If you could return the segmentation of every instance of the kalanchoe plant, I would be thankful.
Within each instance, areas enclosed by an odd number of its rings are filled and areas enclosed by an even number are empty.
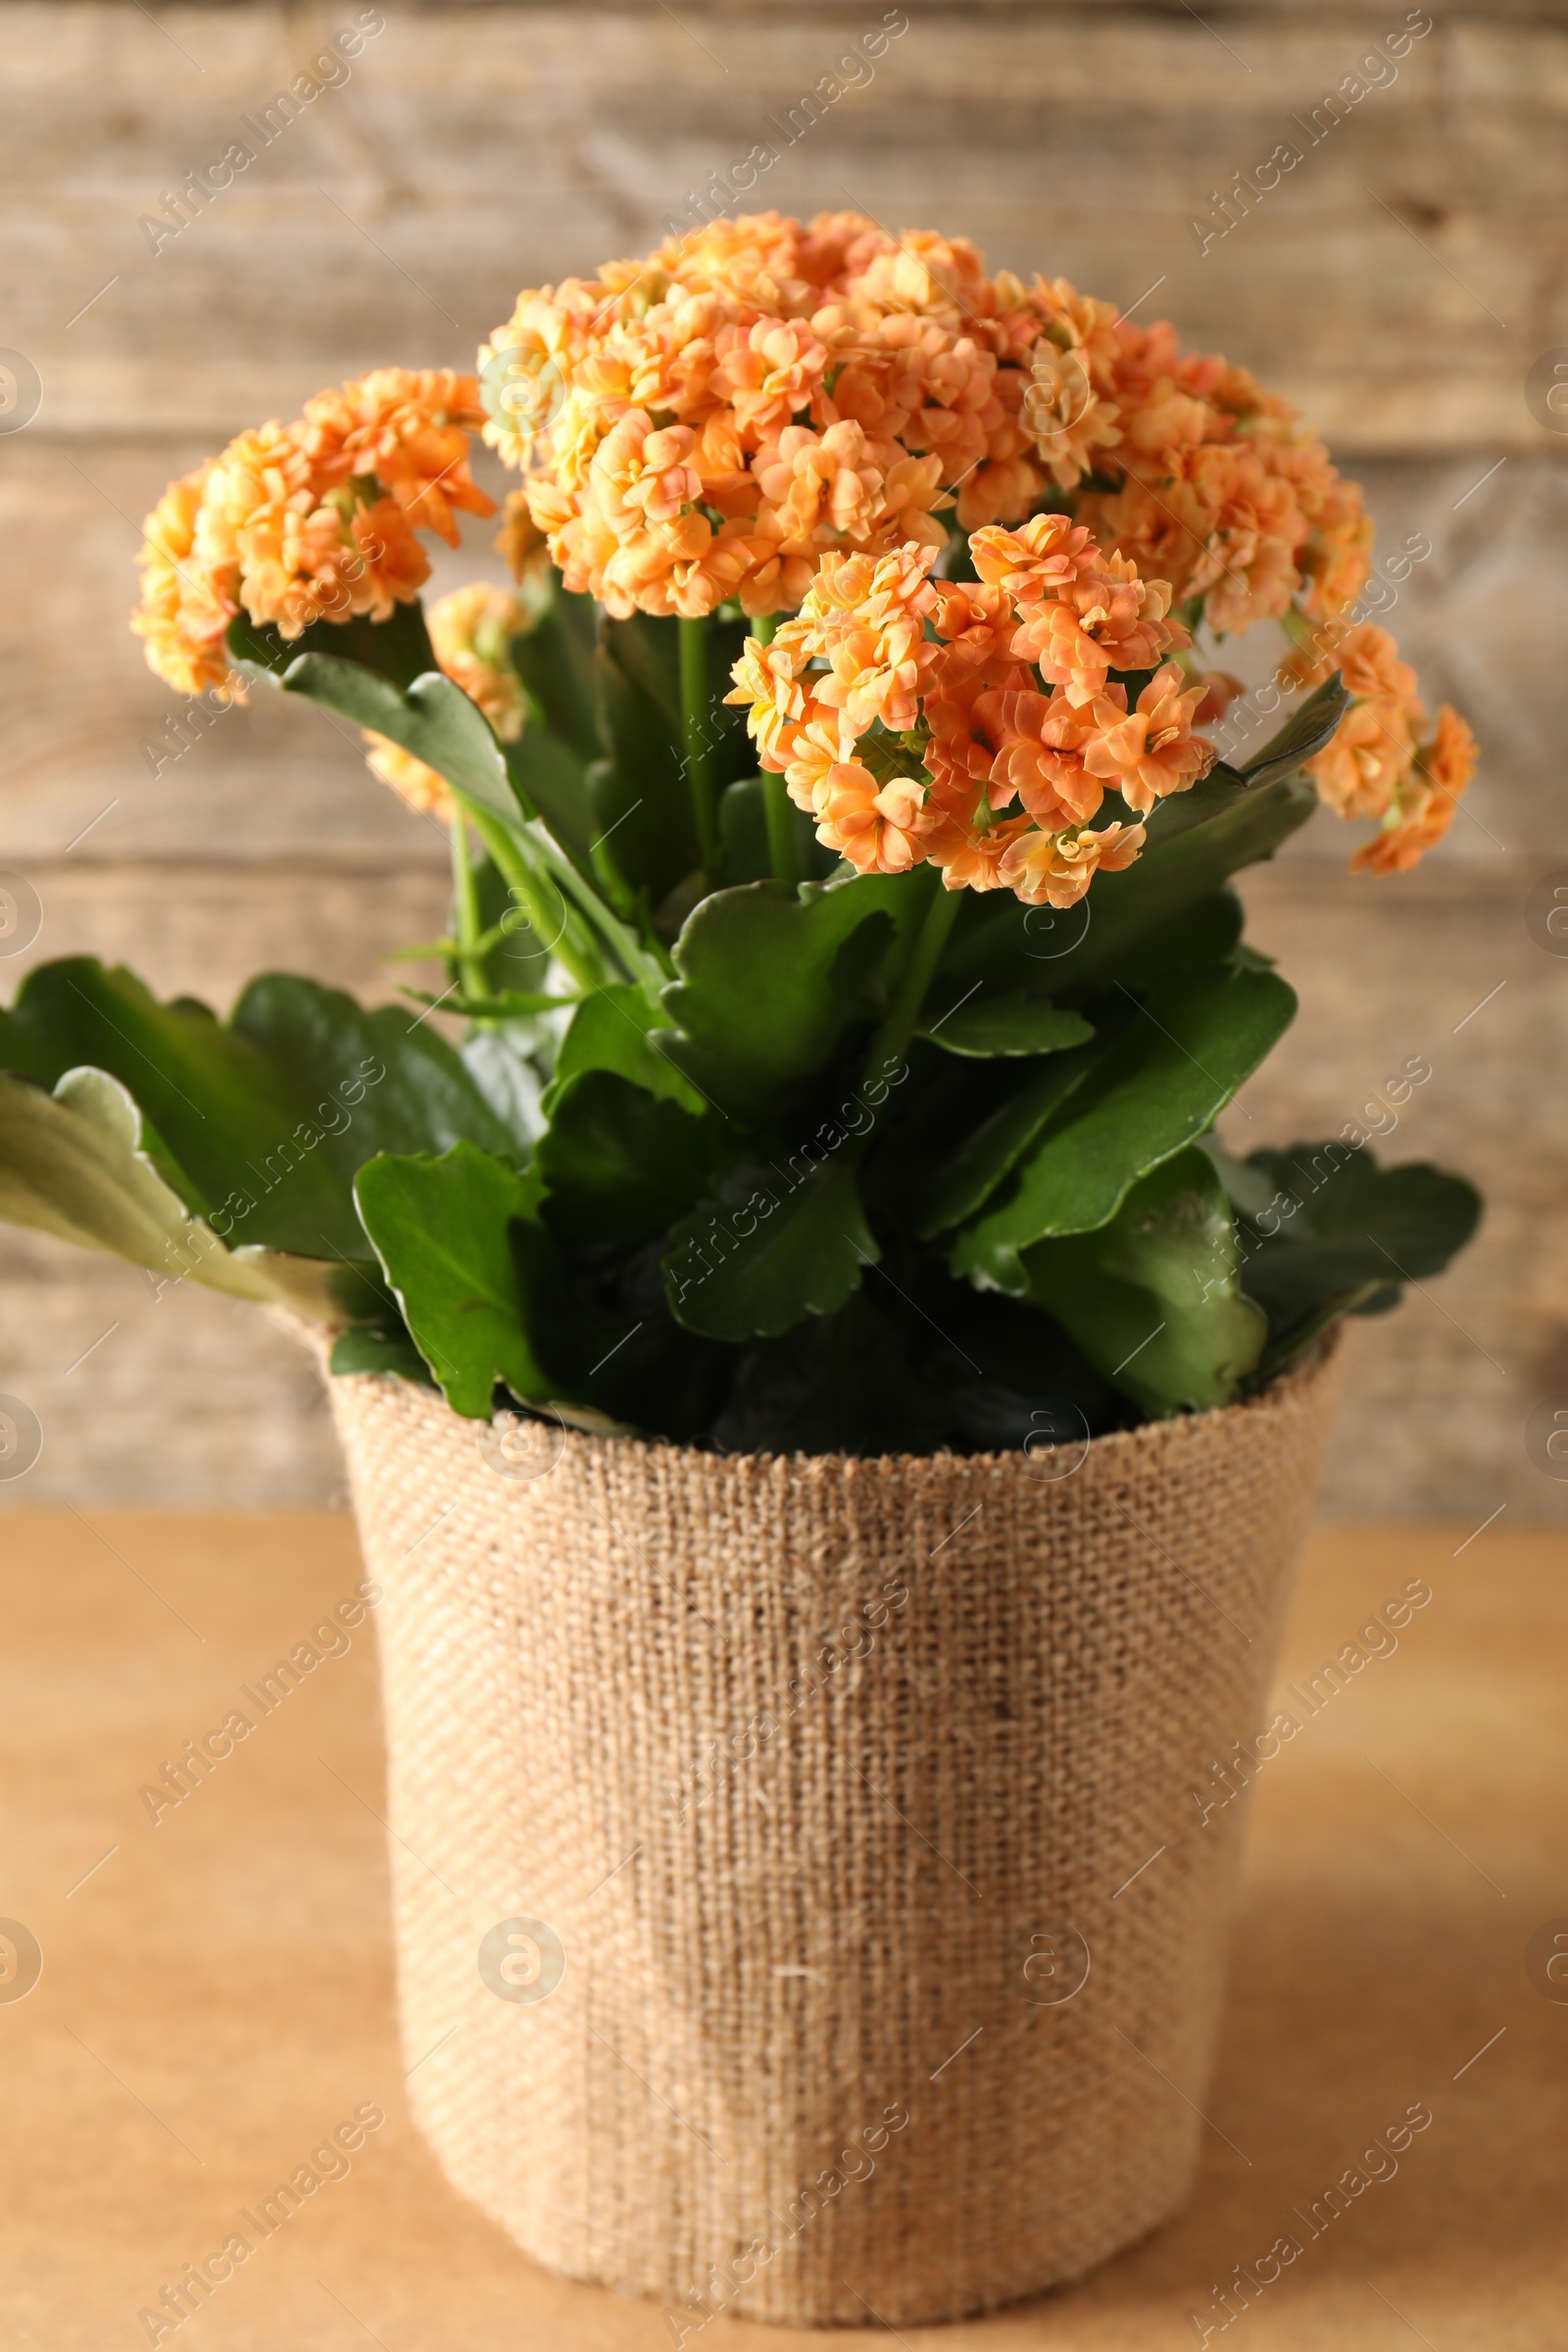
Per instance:
[[[436,1383],[458,1413],[482,1418],[507,1399],[578,1422],[733,1448],[890,1450],[1000,1446],[1231,1401],[1292,1361],[1341,1313],[1379,1311],[1464,1244],[1478,1213],[1468,1186],[1424,1165],[1385,1171],[1344,1140],[1233,1159],[1213,1125],[1293,1018],[1293,991],[1244,941],[1232,875],[1274,852],[1323,801],[1377,827],[1355,863],[1396,871],[1445,831],[1474,758],[1462,719],[1428,720],[1387,633],[1354,617],[1371,537],[1356,489],[1253,379],[1056,282],[987,276],[972,247],[838,215],[802,225],[773,216],[713,225],[587,282],[525,294],[471,376],[381,370],[240,440],[168,494],[148,522],[140,629],[156,671],[185,693],[301,695],[364,729],[373,771],[451,834],[451,933],[409,952],[445,963],[445,985],[373,1011],[302,977],[255,981],[227,1022],[81,958],[34,971],[0,1023],[0,1213],[327,1326],[334,1366]],[[476,584],[421,612],[422,530],[494,510],[467,470],[475,426],[525,477],[501,530],[517,591]],[[1271,743],[1237,768],[1200,731],[1241,689],[1193,648],[1271,618],[1290,640],[1277,688],[1308,688]]]

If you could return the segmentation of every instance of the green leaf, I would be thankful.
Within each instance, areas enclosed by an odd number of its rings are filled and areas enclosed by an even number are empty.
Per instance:
[[[1243,1287],[1268,1315],[1271,1359],[1281,1361],[1341,1311],[1364,1311],[1382,1293],[1441,1272],[1471,1237],[1479,1220],[1481,1203],[1472,1186],[1424,1162],[1380,1169],[1371,1152],[1336,1141],[1253,1153],[1243,1163],[1220,1161],[1242,1229],[1245,1253]]]
[[[230,623],[225,638],[232,661],[248,678],[277,683],[295,659],[313,653],[358,662],[403,688],[438,666],[418,599],[398,605],[384,621],[358,614],[341,623],[324,619],[310,623],[296,639],[285,640],[274,624],[255,622],[242,612]]]
[[[394,1375],[423,1385],[432,1385],[427,1367],[406,1331],[359,1326],[339,1334],[333,1345],[329,1359],[329,1371],[335,1376],[363,1373]]]
[[[1270,856],[1314,812],[1317,798],[1311,786],[1286,778],[1254,787],[1213,776],[1160,804],[1150,820],[1148,845],[1135,864],[1120,872],[1100,874],[1079,908],[1059,917],[1049,909],[978,902],[963,911],[943,970],[957,992],[978,978],[1004,989],[1076,1000],[1119,980],[1138,986],[1169,969],[1183,967],[1197,943],[1221,935],[1230,917],[1215,897],[1230,874]]]
[[[667,1015],[630,984],[602,987],[580,1001],[560,1046],[555,1072],[557,1085],[587,1070],[611,1070],[651,1094],[669,1099],[695,1114],[708,1107],[699,1092],[668,1059],[654,1051],[648,1040],[653,1031],[667,1025]]]
[[[729,1152],[724,1122],[712,1114],[695,1115],[672,1100],[659,1099],[613,1071],[588,1068],[552,1090],[549,1125],[539,1142],[534,1164],[547,1192],[543,1214],[556,1233],[573,1241],[637,1239],[662,1231],[699,1201]]]
[[[398,992],[414,1004],[432,1009],[438,1006],[452,1015],[477,1020],[533,1021],[546,1012],[571,1008],[578,1001],[575,997],[534,992],[504,991],[470,998],[458,991],[433,992],[404,988]]]
[[[1024,1070],[1000,1059],[985,1068],[981,1084],[948,1106],[940,1097],[933,1102],[929,1121],[921,1117],[917,1134],[899,1138],[899,1219],[920,1238],[928,1241],[975,1216],[1009,1174],[1046,1124],[1104,1057],[1127,1019],[1114,1016],[1089,1044],[1047,1059],[1043,1066]]]
[[[264,975],[247,986],[231,1015],[230,1034],[251,1044],[298,1089],[310,1120],[313,1096],[322,1135],[317,1151],[340,1200],[348,1201],[355,1173],[366,1160],[380,1152],[441,1151],[463,1139],[509,1159],[524,1157],[527,1144],[493,1108],[462,1055],[424,1022],[412,1020],[401,1006],[363,1008],[345,994],[290,975]],[[348,1115],[336,1132],[327,1132],[326,1111],[337,1099]],[[335,1076],[347,1067],[358,1072],[364,1086],[335,1084]],[[302,1218],[289,1215],[300,1248],[311,1246]]]
[[[548,1317],[549,1251],[537,1222],[538,1181],[467,1143],[459,1143],[441,1156],[380,1154],[361,1169],[355,1186],[359,1211],[412,1337],[453,1409],[466,1417],[489,1419],[498,1381],[523,1401],[549,1401],[553,1385],[536,1348],[535,1326]]]
[[[1046,1002],[1025,995],[1004,996],[981,988],[923,1025],[917,1033],[951,1054],[972,1057],[1032,1055],[1056,1053],[1084,1044],[1095,1035],[1093,1027],[1076,1011],[1057,1008]],[[931,992],[940,1002],[940,991]]]
[[[1112,1220],[1093,1232],[1038,1243],[1024,1255],[1030,1298],[1062,1324],[1097,1370],[1153,1415],[1229,1404],[1262,1352],[1267,1320],[1240,1289],[1240,1241],[1219,1175],[1201,1150],[1181,1151],[1133,1187]]]
[[[773,1124],[794,1110],[807,1081],[826,1067],[847,1026],[873,1018],[881,1004],[880,978],[898,930],[916,923],[921,908],[920,876],[861,876],[843,884],[791,886],[769,881],[718,892],[704,900],[687,921],[673,950],[678,978],[664,989],[662,1001],[675,1027],[657,1033],[656,1048],[683,1070],[711,1102],[741,1119]]]
[[[1098,975],[1090,968],[1057,983],[1063,995],[1074,1002],[1097,998],[1106,986],[1143,993],[1157,989],[1182,974],[1209,969],[1250,954],[1241,942],[1245,913],[1237,891],[1225,884],[1178,903],[1165,911],[1130,927],[1119,943],[1101,937],[1107,958]]]
[[[350,1190],[356,1169],[378,1151],[439,1150],[464,1136],[507,1155],[522,1146],[494,1112],[454,1050],[403,1005],[367,1010],[343,994],[289,975],[264,975],[244,992],[227,1026],[190,999],[161,1005],[132,974],[80,956],[38,967],[27,976],[9,1014],[0,1014],[0,1063],[52,1085],[66,1070],[89,1064],[115,1076],[142,1107],[169,1180],[190,1208],[218,1222],[228,1235],[307,1256],[369,1260]]]
[[[770,878],[773,870],[767,825],[764,777],[760,774],[739,777],[723,790],[718,805],[718,825],[725,879],[731,886]],[[839,862],[835,854],[819,845],[810,816],[792,802],[788,804],[797,873],[804,878],[826,879]]]
[[[864,1266],[878,1262],[880,1251],[860,1204],[853,1165],[843,1158],[811,1165],[802,1180],[761,1162],[732,1171],[710,1200],[675,1228],[663,1262],[669,1310],[688,1330],[735,1343],[779,1335],[810,1315],[833,1315],[859,1286]]]
[[[529,724],[518,739],[502,747],[502,757],[516,800],[514,808],[496,810],[514,822],[518,804],[526,814],[538,814],[559,845],[584,873],[591,873],[590,846],[598,830],[588,785],[588,766],[575,750],[544,727]]]
[[[544,918],[549,927],[539,932],[491,858],[486,856],[473,867],[482,938],[499,933],[480,959],[485,983],[494,995],[542,995],[554,948],[565,919],[564,904],[553,881],[541,875],[537,884],[544,906],[550,910]]]
[[[311,1321],[333,1323],[364,1307],[351,1271],[249,1245],[230,1250],[205,1220],[192,1214],[160,1169],[135,1102],[125,1088],[102,1070],[78,1068],[65,1073],[52,1093],[35,1081],[0,1072],[0,1220],[46,1232],[80,1247],[118,1255],[172,1282],[188,1279],[240,1299],[287,1306]]]
[[[600,756],[603,750],[595,713],[594,662],[597,628],[593,599],[565,592],[552,571],[550,601],[527,631],[513,639],[509,649],[514,666],[528,694],[537,719],[575,753],[584,765]]]
[[[589,785],[603,858],[619,878],[657,909],[701,864],[690,785],[680,686],[677,620],[640,614],[601,621],[598,665],[599,730],[611,758],[593,768]],[[743,648],[746,626],[714,618],[706,629],[708,703],[704,734],[714,785],[719,791],[756,764],[741,711],[726,706],[731,666]]]
[[[1257,788],[1297,772],[1330,742],[1350,701],[1338,670],[1297,708],[1256,758],[1246,763],[1241,772],[1250,787]]]
[[[1019,1253],[1044,1238],[1093,1230],[1110,1220],[1134,1182],[1200,1136],[1281,1035],[1297,1009],[1295,994],[1272,973],[1233,970],[1187,976],[1160,993],[1157,1011],[1146,1006],[1038,1138],[998,1199],[956,1237],[950,1259],[954,1271],[1020,1296],[1028,1282]]]
[[[451,679],[432,668],[403,690],[358,663],[329,654],[308,653],[295,659],[277,681],[283,691],[317,702],[359,726],[379,732],[433,768],[482,808],[511,825],[518,822],[519,807],[502,751],[484,715]]]
[[[512,1140],[500,1156],[519,1161],[542,1126],[541,1100],[545,1083],[534,1054],[536,1050],[535,1023],[511,1020],[474,1025],[458,1049],[463,1067],[504,1134]]]
[[[700,863],[700,853],[684,764],[674,621],[663,631],[648,616],[636,615],[625,621],[605,621],[596,658],[599,726],[610,756],[589,769],[587,788],[602,858],[632,891],[642,891],[655,906]]]

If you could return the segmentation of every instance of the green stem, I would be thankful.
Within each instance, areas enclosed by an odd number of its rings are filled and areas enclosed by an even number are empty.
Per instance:
[[[872,1043],[865,1069],[868,1077],[884,1076],[887,1065],[901,1057],[916,1026],[926,995],[957,912],[960,893],[944,888],[939,881],[935,896],[930,900],[891,1006]]]
[[[774,877],[795,886],[801,879],[794,810],[784,776],[778,773],[764,771],[762,778],[770,868]]]
[[[469,849],[466,819],[461,809],[455,808],[449,826],[458,954],[455,959],[464,997],[473,1002],[489,994],[477,949],[480,932],[478,898]]]
[[[673,961],[659,940],[644,941],[606,905],[593,882],[583,877],[575,865],[562,854],[548,835],[535,835],[534,845],[562,895],[580,909],[624,966],[627,973],[654,998],[674,971]]]
[[[531,928],[541,940],[555,939],[551,952],[579,987],[597,987],[606,975],[596,968],[591,955],[583,952],[584,943],[572,936],[570,925],[556,934],[549,895],[561,897],[552,882],[537,872],[513,833],[501,820],[463,794],[459,795],[460,805],[465,808],[496,866],[524,912]]]
[[[567,918],[552,953],[580,987],[590,988],[630,978],[654,1001],[674,967],[659,947],[647,948],[613,912],[540,826],[520,836],[489,811],[468,800],[464,803],[488,852],[541,938],[550,938],[555,930],[551,897],[560,899]]]
[[[782,774],[764,771],[762,776],[764,807],[771,871],[774,877],[795,886],[802,879],[793,808]],[[778,625],[778,614],[767,614],[756,618],[751,634],[764,647],[772,642]]]
[[[704,874],[710,884],[716,879],[718,863],[716,814],[709,722],[709,686],[708,671],[709,620],[681,617],[678,622],[679,667],[688,785]]]

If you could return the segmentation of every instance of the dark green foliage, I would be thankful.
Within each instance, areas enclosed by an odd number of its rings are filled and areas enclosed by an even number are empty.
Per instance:
[[[1382,1170],[1369,1150],[1330,1140],[1234,1159],[1216,1149],[1211,1153],[1237,1216],[1244,1291],[1267,1315],[1269,1337],[1263,1367],[1274,1370],[1342,1312],[1380,1312],[1396,1302],[1405,1282],[1438,1275],[1471,1237],[1482,1213],[1479,1197],[1465,1181],[1422,1162]]]

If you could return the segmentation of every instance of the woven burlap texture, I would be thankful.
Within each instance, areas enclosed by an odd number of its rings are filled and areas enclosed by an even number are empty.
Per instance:
[[[1191,2186],[1217,2019],[1244,1802],[1209,1807],[1216,1766],[1260,1734],[1278,1636],[1327,1435],[1334,1386],[1329,1351],[1250,1404],[1098,1439],[1084,1456],[737,1457],[537,1427],[508,1453],[429,1391],[377,1375],[329,1382],[379,1607],[401,2014],[414,2110],[453,2181],[536,2259],[560,2272],[663,2300],[681,2335],[720,2309],[794,2324],[933,2321],[987,2309],[1074,2277],[1171,2215]]]

